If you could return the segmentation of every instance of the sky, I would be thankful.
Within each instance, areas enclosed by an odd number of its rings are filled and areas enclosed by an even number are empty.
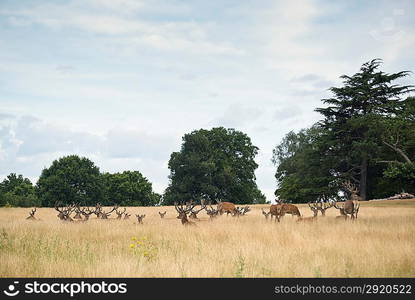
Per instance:
[[[0,181],[12,172],[25,175],[35,184],[43,168],[49,167],[53,160],[69,154],[76,154],[90,158],[104,172],[121,172],[125,170],[138,170],[151,181],[156,192],[163,193],[169,182],[168,161],[172,152],[180,150],[183,135],[202,128],[207,129],[219,126],[237,129],[247,134],[258,148],[256,177],[258,186],[270,202],[277,186],[274,175],[277,168],[271,162],[272,150],[288,132],[308,127],[322,117],[313,110],[324,105],[321,100],[330,96],[329,87],[341,85],[340,75],[356,73],[363,63],[375,58],[383,59],[381,70],[386,72],[415,71],[415,1],[314,1],[220,0],[204,1],[118,0],[16,1],[0,0]],[[412,75],[402,83],[415,83]]]

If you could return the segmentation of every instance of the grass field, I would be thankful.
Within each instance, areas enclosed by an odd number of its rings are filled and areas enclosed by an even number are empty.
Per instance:
[[[64,223],[58,220],[54,209],[40,208],[36,214],[40,221],[24,220],[31,210],[27,208],[0,208],[0,277],[225,277],[415,277],[415,200],[372,201],[362,203],[357,221],[336,220],[337,210],[333,208],[328,210],[325,218],[319,216],[317,223],[297,223],[295,217],[287,216],[279,223],[266,221],[260,210],[269,205],[255,205],[245,217],[235,218],[224,215],[210,222],[204,211],[195,227],[182,226],[173,207],[127,208],[130,213],[147,214],[141,226],[133,219],[124,221],[110,220],[98,220],[93,217],[86,223]],[[310,209],[304,205],[299,205],[301,213],[306,216],[312,215]],[[168,212],[164,219],[160,219],[158,212],[164,210]]]

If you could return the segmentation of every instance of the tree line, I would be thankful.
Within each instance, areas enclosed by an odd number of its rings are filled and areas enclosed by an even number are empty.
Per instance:
[[[342,184],[346,179],[358,186],[362,199],[382,198],[401,191],[415,192],[415,98],[406,96],[414,90],[412,85],[396,85],[395,80],[408,76],[408,71],[389,74],[379,70],[382,60],[376,59],[362,65],[359,72],[351,76],[342,75],[343,85],[339,87],[331,87],[332,98],[321,99],[324,106],[315,110],[321,114],[321,120],[309,127],[296,132],[290,131],[273,150],[272,160],[276,167],[275,175],[277,186],[275,193],[277,198],[298,203],[338,198],[342,197]],[[0,206],[53,206],[56,202],[94,205],[98,202],[104,205],[138,206],[171,205],[176,202],[195,201],[226,201],[243,204],[266,202],[266,198],[256,185],[255,171],[258,166],[255,161],[259,148],[253,145],[248,135],[232,128],[217,127],[210,130],[200,129],[184,135],[180,151],[171,154],[168,166],[170,170],[169,184],[163,195],[154,192],[150,181],[137,170],[118,173],[100,172],[99,168],[88,158],[73,155],[62,157],[54,161],[50,167],[44,169],[35,185],[21,175],[12,173],[0,183]]]

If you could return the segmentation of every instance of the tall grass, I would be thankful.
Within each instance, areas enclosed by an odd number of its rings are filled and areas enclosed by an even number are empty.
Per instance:
[[[285,216],[281,223],[266,221],[261,212],[264,205],[254,206],[247,216],[236,218],[224,215],[211,222],[203,211],[196,226],[186,227],[181,224],[174,207],[150,208],[128,208],[129,213],[146,213],[144,224],[139,224],[134,220],[98,220],[93,217],[86,223],[72,224],[59,221],[53,209],[39,208],[36,215],[41,221],[24,220],[30,209],[18,208],[0,208],[0,277],[7,277],[212,277],[415,277],[415,201],[396,201],[384,205],[380,202],[370,202],[362,204],[358,220],[354,222],[334,219],[339,212],[333,208],[328,210],[326,217],[319,217],[317,222],[307,224],[297,223],[295,217]],[[307,206],[299,205],[303,215],[310,216],[311,212]],[[158,211],[168,212],[164,219],[159,218]]]

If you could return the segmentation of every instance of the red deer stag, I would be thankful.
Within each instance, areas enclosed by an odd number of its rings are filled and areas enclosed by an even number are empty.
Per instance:
[[[37,209],[35,208],[34,209],[33,208],[29,214],[29,216],[25,219],[30,220],[39,220],[34,217],[36,216],[34,216]]]
[[[362,199],[358,194],[358,190],[355,185],[350,182],[351,181],[346,181],[343,185],[343,186],[350,194],[350,199],[346,200],[343,204],[343,206],[339,208],[335,202],[333,206],[335,207],[335,208],[340,210],[341,216],[346,216],[345,220],[349,214],[352,220],[357,219],[357,216],[359,211],[360,205],[359,201]]]
[[[55,203],[55,210],[56,210],[60,213],[57,215],[60,220],[65,221],[72,222],[73,220],[70,216],[70,215],[75,208],[74,205],[66,206],[62,206],[59,202]]]
[[[160,217],[162,220],[165,216],[167,211],[162,212],[164,213],[160,212],[158,212],[160,216]]]
[[[82,215],[85,217],[83,218],[85,219],[81,220],[85,222],[89,220],[90,214],[91,216],[94,212],[95,214],[95,210],[92,210],[88,208],[90,207],[86,207],[80,210]]]
[[[237,207],[233,214],[231,215],[234,216],[238,217],[240,216],[244,216],[247,212],[251,211],[251,210],[249,206],[244,206],[246,207]]]
[[[118,211],[118,209],[115,210],[115,212],[117,215],[116,219],[119,220],[123,219],[122,218],[122,216],[126,211],[126,209],[125,206],[123,211]]]
[[[205,209],[206,209],[206,205],[202,202],[201,204],[201,208],[197,210],[193,210],[193,208],[190,212],[189,218],[192,219],[198,219],[197,214],[201,211]]]
[[[279,213],[279,212],[281,204],[272,204],[269,209],[269,215],[270,213],[271,220],[272,222],[272,218],[275,217],[275,221],[277,221],[277,219],[279,223]]]
[[[309,217],[305,217],[299,216],[299,219],[298,217],[297,222],[312,222],[317,221],[317,217],[319,209],[314,206],[312,206],[309,202],[308,204],[313,213],[313,216]]]
[[[146,215],[144,214],[142,215],[136,214],[137,220],[139,224],[143,224],[143,219],[144,219]]]
[[[102,220],[103,219],[107,220],[109,216],[110,216],[112,212],[118,209],[118,205],[115,205],[110,211],[106,212],[103,209],[102,211],[102,206],[99,206],[99,216]]]
[[[218,216],[219,212],[218,210],[213,208],[211,205],[211,203],[209,203],[209,208],[206,207],[206,212],[208,215],[210,219],[211,220],[212,220]]]
[[[330,203],[324,202],[312,202],[314,203],[308,202],[308,204],[310,208],[313,212],[314,213],[315,209],[317,212],[320,211],[322,216],[326,216],[325,215],[326,210],[332,207],[333,207],[333,202],[328,202]]]
[[[194,208],[195,204],[187,203],[185,209],[182,204],[179,206],[176,201],[176,203],[174,203],[176,211],[180,214],[176,217],[179,219],[180,219],[182,224],[186,226],[191,225],[196,225],[195,223],[188,220],[187,215],[190,211]]]
[[[226,212],[228,217],[229,214],[233,215],[235,213],[236,209],[235,205],[233,203],[229,202],[223,202],[219,200],[217,200],[218,205],[217,206],[217,210],[218,210],[220,215],[221,215]]]
[[[262,210],[262,214],[264,215],[266,220],[268,220],[269,215],[270,217],[271,212],[270,211],[268,212],[264,211],[263,207],[261,210]]]
[[[278,222],[280,222],[280,219],[286,214],[290,214],[293,216],[295,216],[296,215],[299,219],[301,216],[300,212],[298,208],[298,207],[292,204],[284,203],[282,202],[284,201],[280,201],[274,206],[276,207],[272,209],[275,210],[275,211]]]

